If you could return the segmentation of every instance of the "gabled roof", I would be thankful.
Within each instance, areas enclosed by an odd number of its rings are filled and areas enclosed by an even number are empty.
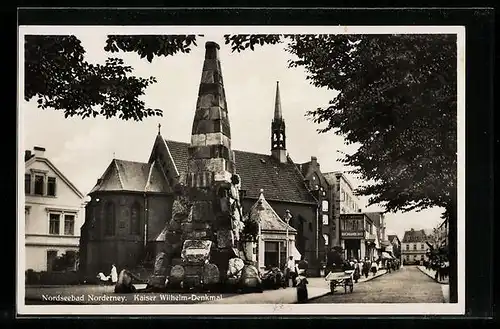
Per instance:
[[[343,172],[339,171],[332,171],[334,172],[323,173],[323,175],[325,179],[330,186],[332,186],[336,184],[336,175],[340,174],[341,176],[348,185],[350,189],[354,191],[355,190],[352,185],[350,181],[346,175]]]
[[[405,231],[405,232],[402,243],[417,242],[425,242],[427,239],[427,237],[424,230],[423,229],[419,230],[415,230],[411,229],[413,230]]]
[[[317,202],[308,190],[303,177],[299,170],[289,157],[287,163],[280,163],[269,155],[235,150],[236,172],[241,176],[241,189],[246,191],[246,197],[257,199],[260,193],[260,189],[264,189],[268,200],[276,200],[288,202],[316,204]],[[188,151],[189,143],[166,140],[168,147],[181,176],[181,180],[184,179],[188,168]]]
[[[34,155],[25,161],[25,167],[29,167],[30,165],[36,161],[44,162],[56,175],[74,191],[80,198],[84,198],[84,196],[76,187],[62,172],[58,170],[56,166],[49,160],[47,158],[39,157],[35,157]]]
[[[381,222],[381,218],[382,214],[381,212],[365,212],[365,213],[372,221],[376,227],[380,227]]]
[[[391,240],[391,242],[395,239],[399,241],[399,237],[396,235],[388,235],[387,237],[390,242]]]
[[[255,204],[251,208],[249,214],[250,220],[255,221],[260,223],[262,231],[273,231],[286,232],[287,228],[289,233],[294,234],[298,231],[291,226],[285,223],[269,204],[265,199],[263,194],[261,191],[259,197]]]
[[[91,191],[90,193],[101,191],[122,191],[145,192],[172,192],[161,171],[155,163],[146,163],[129,161],[123,160],[113,159],[103,175]]]

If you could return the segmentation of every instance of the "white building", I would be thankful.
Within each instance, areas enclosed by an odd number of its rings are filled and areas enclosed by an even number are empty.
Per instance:
[[[45,148],[35,147],[33,154],[30,150],[25,152],[25,244],[26,270],[31,269],[35,271],[51,271],[54,259],[64,253],[77,252],[79,247],[80,229],[84,222],[84,195],[44,156]]]

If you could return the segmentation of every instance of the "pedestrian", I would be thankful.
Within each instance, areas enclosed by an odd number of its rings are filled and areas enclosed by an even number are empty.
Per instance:
[[[363,264],[363,273],[365,276],[365,278],[368,278],[368,276],[370,269],[370,263],[368,259],[369,258],[366,258]]]
[[[287,265],[285,274],[286,282],[286,287],[289,287],[290,285],[290,278],[292,281],[292,286],[295,287],[295,279],[297,276],[296,268],[297,268],[295,261],[293,258],[293,256],[290,256],[288,262],[287,260]]]
[[[306,303],[308,300],[308,294],[307,287],[308,281],[306,277],[306,271],[303,269],[299,269],[298,275],[296,280],[297,282],[297,302],[300,303]]]
[[[371,265],[371,269],[370,267],[372,274],[373,272],[373,276],[375,276],[377,272],[378,268],[377,262],[375,261],[373,261]]]
[[[301,256],[301,259],[298,264],[297,268],[298,268],[297,272],[301,271],[299,270],[304,270],[304,274],[307,275],[308,265],[308,263],[304,256]]]
[[[357,283],[360,277],[360,271],[357,260],[354,260],[354,272],[353,276],[355,283]]]
[[[387,272],[390,273],[391,273],[391,266],[392,266],[390,261],[388,259],[386,264]]]
[[[116,264],[112,264],[111,271],[110,275],[111,281],[113,284],[116,284],[118,280],[118,276],[117,269],[115,265]]]

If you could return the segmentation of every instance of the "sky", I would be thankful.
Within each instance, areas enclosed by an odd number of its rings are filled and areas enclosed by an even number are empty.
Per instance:
[[[191,53],[153,59],[152,64],[135,54],[113,53],[112,57],[122,58],[126,64],[134,68],[133,74],[144,77],[155,76],[158,82],[148,87],[143,99],[148,107],[163,109],[163,117],[146,118],[141,122],[123,121],[117,118],[110,119],[98,118],[64,118],[64,114],[59,111],[38,109],[35,100],[21,102],[19,107],[21,118],[21,152],[40,146],[46,149],[45,155],[84,194],[88,193],[105,170],[113,158],[147,163],[160,124],[162,137],[189,143],[196,104],[204,56],[204,45],[206,41],[216,41],[221,47],[220,56],[234,149],[270,154],[270,130],[274,107],[276,81],[280,82],[282,112],[286,123],[287,151],[296,163],[304,163],[316,156],[323,172],[353,169],[344,167],[339,161],[339,152],[352,153],[356,147],[345,145],[343,138],[331,132],[319,134],[316,129],[323,127],[308,120],[305,116],[305,111],[328,105],[338,92],[312,86],[306,79],[306,72],[301,68],[287,68],[287,60],[294,58],[280,45],[257,47],[254,52],[232,53],[230,47],[225,44],[221,33],[199,38],[198,45]],[[401,240],[406,229],[431,229],[440,223],[441,208],[431,208],[420,212],[396,213],[386,213],[387,234],[397,234]],[[106,33],[84,28],[74,32],[68,27],[67,33],[77,35],[86,51],[85,59],[92,63],[104,63],[109,54],[104,51]],[[364,183],[352,175],[347,175],[355,187]],[[367,198],[361,197],[360,207],[367,206]],[[376,211],[382,209],[376,205],[364,210]]]

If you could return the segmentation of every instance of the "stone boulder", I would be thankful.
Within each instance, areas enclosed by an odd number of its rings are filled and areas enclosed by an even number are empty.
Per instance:
[[[252,265],[245,265],[242,270],[241,276],[240,279],[240,284],[243,289],[260,289],[262,283],[260,278],[259,273],[256,267]]]
[[[132,279],[133,277],[127,270],[123,269],[120,273],[118,277],[117,283],[115,285],[114,292],[117,293],[131,293],[136,292],[136,289],[132,283]]]

